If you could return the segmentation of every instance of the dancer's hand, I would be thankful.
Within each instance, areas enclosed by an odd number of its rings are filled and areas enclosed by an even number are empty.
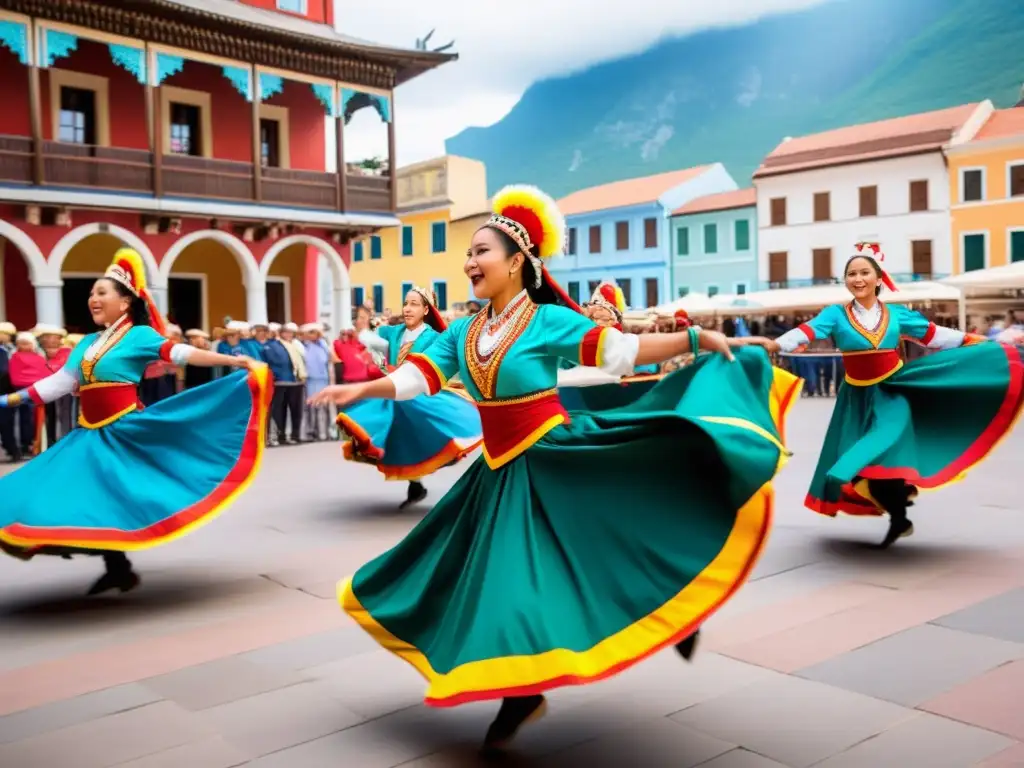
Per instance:
[[[756,336],[751,336],[733,339],[730,339],[730,346],[760,346],[770,353],[775,353],[780,352],[781,348],[777,341],[766,337]]]
[[[340,407],[348,405],[360,399],[363,394],[363,387],[359,384],[344,384],[340,385],[332,385],[325,388],[308,400],[308,404],[313,406],[326,405],[332,403]]]
[[[719,332],[703,330],[699,334],[699,347],[704,350],[713,352],[724,355],[728,361],[733,361],[734,357],[730,348],[728,337]],[[696,353],[697,349],[692,351]]]
[[[250,371],[256,370],[262,363],[250,357],[244,356],[239,356],[235,358],[234,368],[245,368]]]

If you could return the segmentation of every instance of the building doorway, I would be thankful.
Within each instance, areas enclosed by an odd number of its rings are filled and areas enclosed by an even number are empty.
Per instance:
[[[177,325],[184,331],[194,328],[203,329],[206,323],[206,296],[205,275],[183,275],[179,273],[171,276],[168,283],[168,321]]]
[[[283,324],[290,321],[289,279],[285,277],[268,277],[266,283],[267,322],[275,322]]]
[[[62,295],[62,305],[65,329],[70,333],[81,334],[92,333],[98,329],[89,311],[88,302],[93,286],[99,275],[91,276],[76,275],[71,277],[65,273],[62,277],[63,282]]]

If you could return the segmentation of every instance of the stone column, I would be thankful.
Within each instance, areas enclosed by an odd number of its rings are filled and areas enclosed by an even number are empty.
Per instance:
[[[332,332],[335,336],[340,330],[348,330],[354,327],[352,320],[351,290],[347,288],[339,288],[335,286],[333,293],[334,300],[333,304]]]
[[[149,291],[156,306],[162,315],[166,318],[169,310],[168,300],[168,290],[167,286],[160,286],[150,285]]]
[[[62,327],[64,322],[62,300],[62,281],[39,283],[34,285],[35,290],[37,323]]]
[[[263,277],[250,277],[250,284],[246,284],[246,321],[252,323],[257,322],[264,323],[268,322],[268,314],[266,296],[266,283]]]

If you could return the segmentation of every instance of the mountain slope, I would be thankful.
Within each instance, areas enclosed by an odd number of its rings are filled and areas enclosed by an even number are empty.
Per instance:
[[[1024,1],[1014,0],[838,0],[807,11],[768,18],[743,27],[711,30],[664,42],[640,54],[604,63],[575,75],[535,83],[502,121],[485,128],[469,128],[447,141],[447,152],[485,161],[491,190],[512,182],[536,183],[557,196],[586,186],[720,160],[743,185],[762,158],[785,137],[990,98],[999,106],[1014,104],[1024,73]]]

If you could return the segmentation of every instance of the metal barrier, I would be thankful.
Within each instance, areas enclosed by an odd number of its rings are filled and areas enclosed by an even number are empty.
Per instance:
[[[782,365],[795,375],[805,380],[804,392],[818,396],[834,396],[845,374],[845,370],[842,364],[842,354],[837,351],[831,352],[778,353]]]

